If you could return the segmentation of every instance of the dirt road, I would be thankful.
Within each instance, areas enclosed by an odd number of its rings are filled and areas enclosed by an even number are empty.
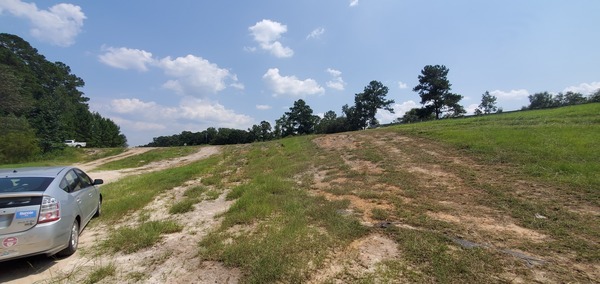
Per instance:
[[[112,223],[110,228],[101,221],[85,229],[80,237],[79,249],[73,256],[61,259],[43,256],[36,256],[2,263],[0,271],[0,283],[82,283],[95,268],[112,264],[118,268],[115,276],[108,280],[121,283],[141,281],[147,283],[180,283],[201,282],[236,283],[240,272],[228,270],[215,263],[200,263],[194,257],[197,250],[197,242],[214,226],[219,223],[214,217],[229,208],[231,201],[225,201],[224,194],[215,200],[205,201],[195,205],[195,210],[184,214],[178,214],[175,218],[184,228],[181,232],[168,235],[162,242],[150,249],[127,255],[107,255],[95,256],[89,251],[100,240],[105,239],[109,231],[114,228]],[[98,166],[111,161],[121,159],[148,151],[153,148],[132,148],[119,155],[78,165],[94,178],[102,178],[107,184],[130,175],[135,175],[182,165],[206,158],[219,152],[219,147],[202,147],[199,151],[184,157],[152,163],[139,168],[110,171],[92,171]],[[195,180],[161,195],[145,208],[152,213],[149,220],[159,220],[171,215],[167,213],[168,203],[181,196],[186,188],[198,184],[201,180]]]

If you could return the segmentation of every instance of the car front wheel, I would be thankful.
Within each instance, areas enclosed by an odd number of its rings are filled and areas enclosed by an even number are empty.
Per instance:
[[[79,221],[75,220],[71,228],[70,234],[70,238],[67,247],[61,251],[57,253],[57,255],[62,256],[69,256],[75,253],[76,249],[77,251],[79,236]]]

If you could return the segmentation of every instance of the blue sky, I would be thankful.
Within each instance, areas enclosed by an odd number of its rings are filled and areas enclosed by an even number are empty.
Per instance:
[[[472,0],[404,1],[400,0],[210,1],[185,0],[177,1],[51,1],[0,0],[0,32],[15,34],[25,39],[49,60],[66,63],[87,84],[82,90],[89,99],[90,108],[118,124],[132,146],[150,143],[153,137],[177,134],[183,131],[202,131],[209,127],[246,129],[264,120],[272,124],[299,99],[304,99],[317,115],[332,110],[340,115],[343,104],[353,105],[354,96],[375,79],[389,88],[388,99],[395,100],[395,115],[380,110],[377,117],[383,123],[391,122],[413,107],[420,107],[420,97],[411,89],[418,84],[418,76],[425,65],[445,65],[450,71],[448,75],[453,91],[465,96],[461,103],[471,113],[478,104],[486,90],[498,97],[498,105],[505,110],[515,110],[529,104],[527,95],[545,91],[553,93],[575,91],[587,95],[600,87],[600,0],[522,0],[480,1]]]

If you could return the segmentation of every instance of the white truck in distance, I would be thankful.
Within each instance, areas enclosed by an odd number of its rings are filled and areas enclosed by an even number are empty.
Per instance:
[[[74,140],[65,140],[64,142],[67,146],[79,148],[84,147],[86,147],[86,142],[77,142]]]

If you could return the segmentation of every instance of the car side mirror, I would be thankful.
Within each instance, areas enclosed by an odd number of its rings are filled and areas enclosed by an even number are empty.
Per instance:
[[[94,185],[99,185],[104,183],[103,180],[104,179],[94,179],[93,184]]]

